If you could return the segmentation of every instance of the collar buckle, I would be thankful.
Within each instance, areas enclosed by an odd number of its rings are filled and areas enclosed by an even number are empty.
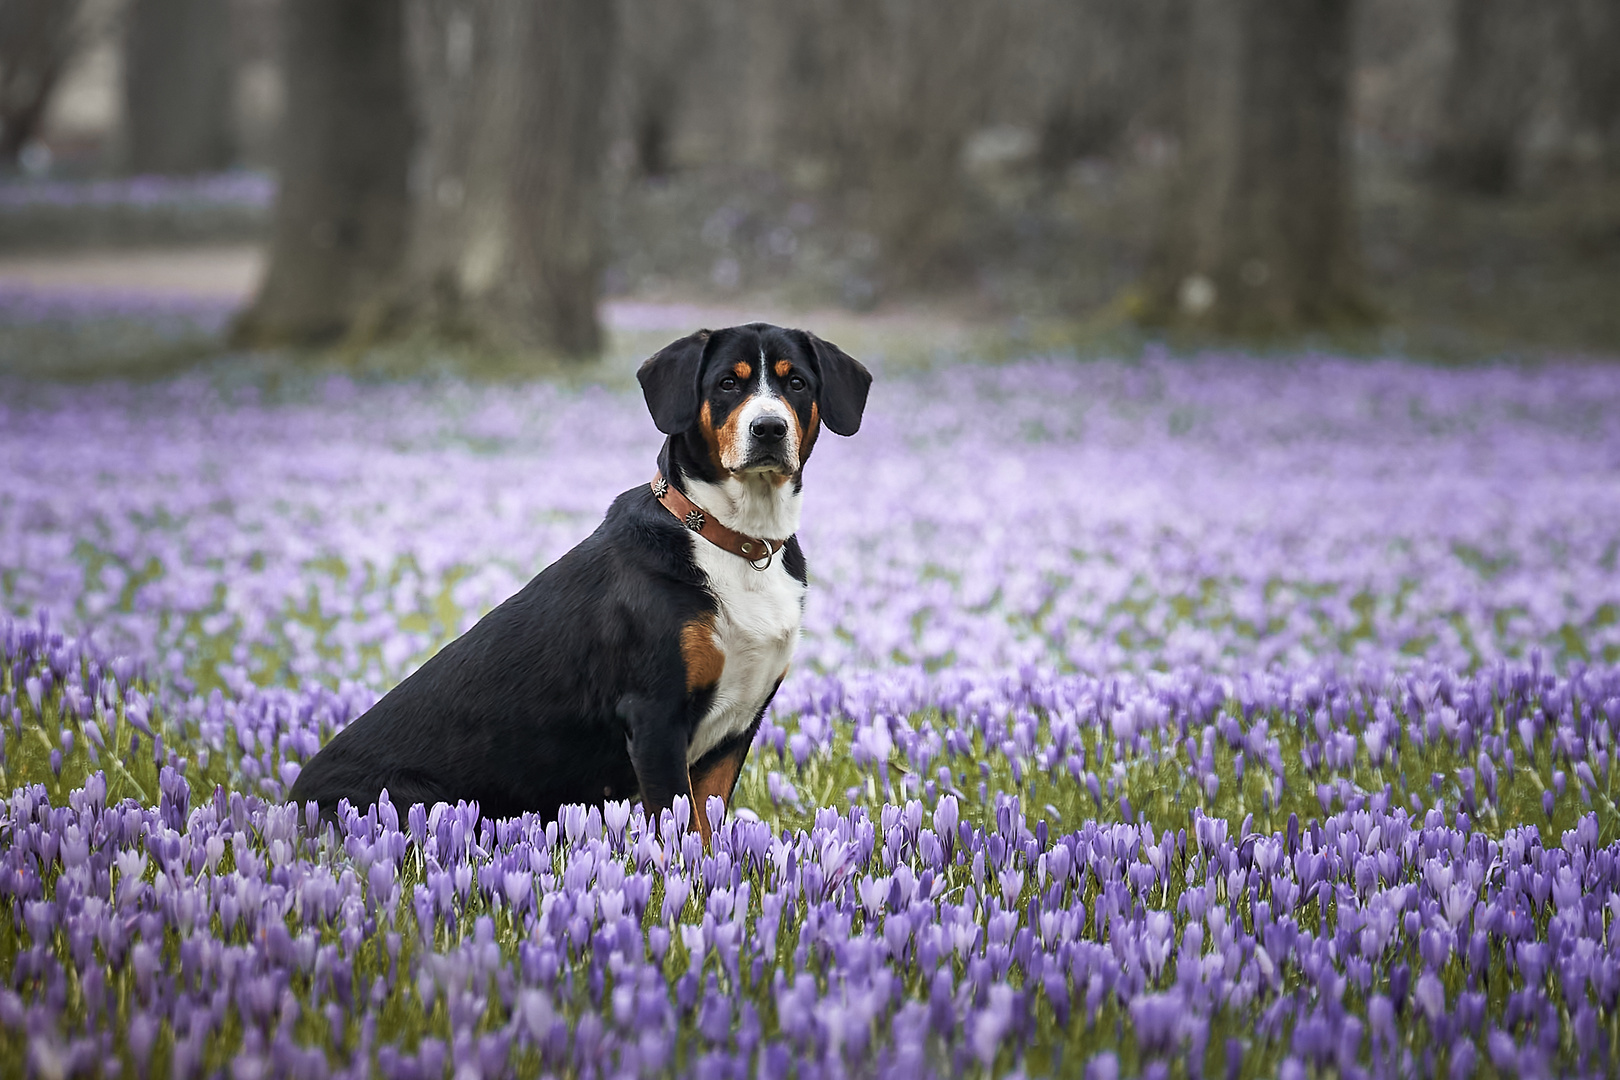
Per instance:
[[[772,547],[768,540],[753,540],[744,542],[741,546],[744,557],[752,568],[761,572],[769,569],[772,564],[775,555],[779,549]],[[755,547],[763,549],[765,554],[760,558],[751,557]]]

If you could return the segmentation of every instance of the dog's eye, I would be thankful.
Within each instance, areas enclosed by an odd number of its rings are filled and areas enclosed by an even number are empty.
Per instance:
[[[789,388],[794,391],[800,391],[805,389],[806,384],[804,379],[798,375],[793,375],[788,382]]]
[[[719,385],[721,390],[728,392],[736,390],[738,385],[736,378],[728,376],[721,380]]]

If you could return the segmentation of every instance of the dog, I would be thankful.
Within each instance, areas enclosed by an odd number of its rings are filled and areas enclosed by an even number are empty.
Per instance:
[[[564,804],[639,798],[650,816],[686,795],[706,843],[708,796],[730,805],[735,785],[766,708],[787,672],[798,635],[807,585],[805,560],[798,541],[804,468],[823,426],[844,437],[858,432],[871,383],[869,370],[843,351],[808,332],[756,323],[684,336],[643,363],[637,374],[652,420],[665,438],[655,478],[617,496],[598,529],[420,667],[325,745],[298,774],[289,797],[334,821],[340,800],[367,809],[386,788],[394,806],[475,800],[486,817],[511,817],[530,811],[553,819]]]

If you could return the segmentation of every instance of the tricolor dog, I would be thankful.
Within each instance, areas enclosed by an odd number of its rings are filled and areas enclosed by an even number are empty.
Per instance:
[[[803,470],[823,426],[846,437],[859,429],[872,376],[859,362],[810,333],[758,323],[683,337],[645,362],[637,375],[663,443],[656,477],[618,496],[595,532],[451,643],[331,740],[305,767],[290,790],[293,801],[315,801],[330,818],[341,799],[368,808],[386,788],[394,805],[476,800],[485,815],[556,814],[560,805],[639,797],[650,814],[688,794],[700,829],[707,835],[706,797],[718,794],[727,804],[764,711],[787,671],[800,626],[806,587],[805,561],[798,542]]]

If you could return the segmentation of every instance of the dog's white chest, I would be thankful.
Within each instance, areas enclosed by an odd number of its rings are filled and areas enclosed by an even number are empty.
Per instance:
[[[713,633],[714,643],[725,658],[713,702],[693,733],[686,757],[690,766],[729,737],[746,731],[789,665],[800,628],[805,587],[786,571],[779,554],[768,569],[760,572],[740,558],[694,535],[696,561],[706,574],[718,604]]]

